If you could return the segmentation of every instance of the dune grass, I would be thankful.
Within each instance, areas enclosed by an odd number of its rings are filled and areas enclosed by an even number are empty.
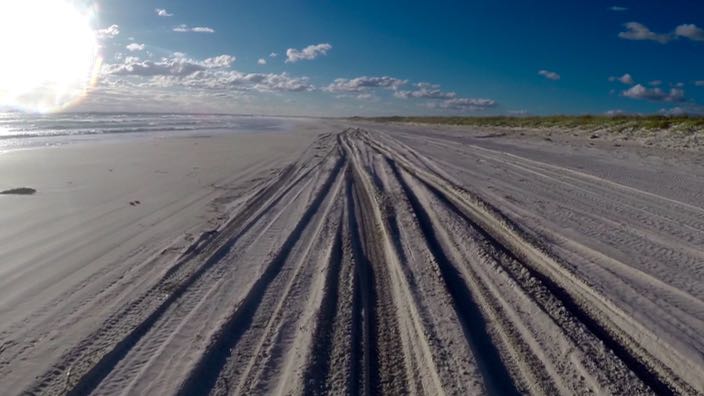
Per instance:
[[[575,128],[592,130],[603,129],[618,130],[618,131],[643,129],[650,130],[659,130],[674,129],[693,132],[704,129],[704,117],[670,116],[636,116],[632,115],[612,116],[599,116],[595,115],[573,116],[529,116],[521,117],[501,116],[479,117],[411,116],[393,116],[387,117],[355,118],[383,122],[402,122],[451,125],[486,126],[516,128],[564,128],[571,129]]]

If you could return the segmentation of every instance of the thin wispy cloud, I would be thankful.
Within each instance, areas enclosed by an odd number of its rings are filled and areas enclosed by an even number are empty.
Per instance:
[[[469,112],[482,111],[496,106],[497,104],[495,100],[482,98],[454,98],[445,100],[430,102],[426,105],[430,108],[438,108],[464,112]]]
[[[697,80],[699,81],[694,81],[694,85],[700,87],[704,87],[704,80]]]
[[[648,88],[640,84],[637,84],[622,92],[622,96],[633,99],[645,100],[655,102],[684,102],[684,90],[680,88],[672,88],[668,91],[665,91],[657,87],[652,88]]]
[[[450,92],[442,91],[439,85],[425,82],[416,83],[416,89],[412,90],[400,90],[394,93],[397,98],[406,99],[412,98],[435,99],[449,99],[454,98],[458,95],[454,92]]]
[[[114,24],[104,29],[98,29],[96,32],[96,37],[99,39],[111,39],[119,35],[120,31],[118,24]]]
[[[186,32],[207,33],[213,33],[216,31],[212,28],[208,27],[196,26],[198,27],[190,27],[186,24],[182,24],[177,26],[172,29],[175,32]]]
[[[278,53],[274,52],[271,52],[269,55],[269,57],[274,58],[278,56]]]
[[[133,43],[129,43],[125,48],[130,51],[132,52],[136,51],[140,51],[144,50],[145,46],[145,44]]]
[[[675,108],[667,109],[660,109],[658,112],[659,114],[667,116],[680,116],[688,114],[687,110],[686,110],[681,107],[673,107]]]
[[[628,9],[627,7],[619,6],[612,6],[609,8],[611,11],[620,12],[627,11]]]
[[[555,81],[560,80],[561,76],[557,73],[553,71],[545,70],[544,69],[538,71],[538,75],[545,77],[547,79]]]
[[[625,73],[625,74],[619,77],[609,77],[609,81],[612,82],[617,81],[627,85],[633,85],[635,82],[631,75],[629,73]]]
[[[328,43],[319,43],[321,44],[310,45],[306,47],[301,50],[290,48],[286,51],[287,58],[285,62],[288,63],[294,63],[303,60],[312,60],[322,55],[326,55],[328,51],[332,49],[332,45]]]
[[[161,17],[170,17],[174,15],[173,13],[170,13],[165,9],[156,8],[155,11],[156,14]]]

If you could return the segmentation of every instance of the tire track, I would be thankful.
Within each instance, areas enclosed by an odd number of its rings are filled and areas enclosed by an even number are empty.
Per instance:
[[[394,175],[401,185],[418,219],[419,224],[422,231],[440,270],[441,275],[460,319],[467,340],[477,361],[489,394],[500,395],[516,395],[520,394],[514,383],[509,371],[503,362],[499,352],[487,330],[487,322],[461,275],[454,266],[451,261],[445,254],[441,245],[437,238],[429,216],[407,184],[403,180],[395,163],[389,162]]]
[[[530,240],[524,240],[516,226],[496,209],[481,201],[477,209],[475,204],[463,198],[458,194],[468,194],[471,201],[479,201],[465,190],[437,176],[431,177],[405,160],[398,164],[430,188],[445,200],[446,204],[458,204],[464,216],[479,227],[494,244],[524,263],[532,263],[524,266],[535,277],[545,284],[553,295],[598,338],[619,357],[622,362],[644,383],[659,394],[674,394],[673,387],[683,393],[695,392],[663,366],[654,370],[653,364],[659,365],[656,359],[640,348],[632,341],[625,341],[628,337],[623,333],[604,323],[604,313],[595,317],[592,310],[584,309],[585,304],[593,309],[601,305],[600,300],[583,301],[583,297],[567,292],[568,288],[560,284],[564,281],[573,284],[575,279],[558,273],[562,278],[561,282],[554,279],[555,274],[548,275],[537,269],[548,265],[553,267],[552,258],[544,262],[546,253],[532,245]],[[388,148],[378,145],[365,136],[365,142],[389,158],[401,159]],[[584,290],[583,287],[572,288],[572,290]],[[588,295],[595,293],[587,288]]]
[[[237,343],[251,321],[257,306],[261,301],[268,286],[278,274],[296,243],[298,238],[305,229],[327,195],[345,162],[340,158],[319,192],[303,215],[293,231],[284,242],[281,249],[268,266],[260,278],[256,281],[232,316],[221,327],[216,338],[212,341],[178,391],[178,395],[195,395],[206,394],[212,390],[229,356],[229,352]]]
[[[220,260],[245,231],[267,214],[267,208],[271,208],[290,192],[293,187],[316,167],[298,167],[291,165],[281,170],[275,179],[267,181],[253,192],[247,204],[224,225],[216,237],[206,244],[195,242],[175,263],[149,291],[135,299],[106,321],[103,326],[72,349],[49,371],[40,377],[26,392],[34,394],[47,392],[53,393],[62,388],[61,393],[79,395],[88,393],[97,386],[150,328],[185,291],[190,286]],[[129,328],[115,344],[111,342],[112,334],[123,332],[125,328]],[[331,149],[320,159],[321,163],[331,154]],[[144,316],[135,322],[140,315]]]

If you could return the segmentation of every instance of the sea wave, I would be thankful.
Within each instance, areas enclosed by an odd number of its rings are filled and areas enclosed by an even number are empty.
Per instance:
[[[21,140],[41,140],[43,144],[61,143],[61,138],[72,138],[137,134],[171,134],[196,131],[249,132],[284,130],[288,124],[286,118],[243,115],[185,114],[95,113],[43,114],[45,115],[15,113],[0,113],[0,146],[21,146],[29,143]]]

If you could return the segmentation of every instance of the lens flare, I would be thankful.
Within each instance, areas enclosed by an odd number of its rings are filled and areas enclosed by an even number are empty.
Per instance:
[[[99,47],[91,21],[94,14],[90,8],[81,8],[74,2],[67,0],[1,0],[0,5],[0,48],[3,54],[0,64],[0,107],[33,112],[50,112],[62,110],[79,100],[94,83],[100,66]]]

